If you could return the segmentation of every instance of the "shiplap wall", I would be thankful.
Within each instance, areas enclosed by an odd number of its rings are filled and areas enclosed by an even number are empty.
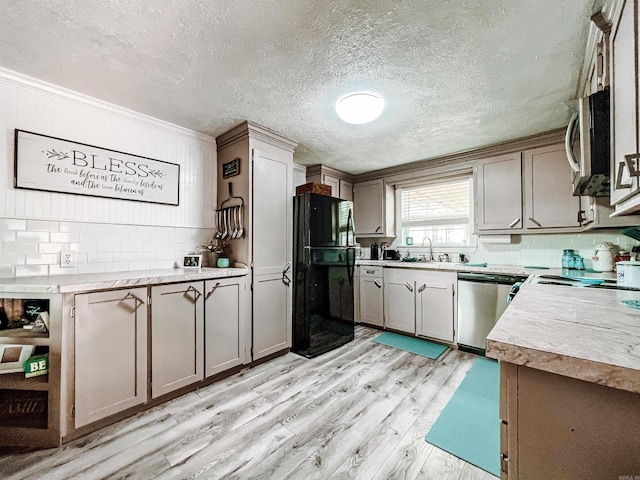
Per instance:
[[[216,146],[213,138],[0,68],[0,234],[0,276],[21,276],[172,267],[184,254],[209,241],[213,232],[216,191]],[[14,132],[16,128],[178,164],[180,168],[180,193],[179,206],[159,205],[139,202],[18,189],[13,187],[14,165]],[[59,269],[59,253],[63,249],[77,252],[77,266],[73,269]]]

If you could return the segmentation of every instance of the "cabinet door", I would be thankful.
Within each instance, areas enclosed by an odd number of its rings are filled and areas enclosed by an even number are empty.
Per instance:
[[[415,334],[416,329],[415,316],[415,283],[410,273],[405,270],[399,269],[385,269],[384,278],[384,310],[385,328],[396,330],[408,333]]]
[[[137,288],[133,289],[81,294],[75,295],[75,333],[74,337],[75,351],[75,427],[78,428],[143,403],[147,401],[147,288]]]
[[[353,183],[345,180],[339,179],[340,199],[346,200],[353,201]]]
[[[618,22],[615,26],[611,35],[612,79],[611,91],[613,128],[611,129],[612,139],[611,204],[615,206],[638,188],[638,178],[630,176],[630,172],[625,163],[625,155],[638,153],[638,127],[636,114],[638,107],[636,67],[637,68],[636,33],[634,16],[637,9],[637,2],[632,0],[625,0]]]
[[[384,325],[383,316],[384,312],[383,307],[383,281],[381,277],[370,277],[364,276],[360,278],[360,322],[381,327]]]
[[[519,230],[523,228],[522,213],[522,177],[521,153],[511,153],[478,161],[476,180],[476,197],[477,201],[476,226],[478,231],[487,230],[504,229]]]
[[[205,322],[204,329],[205,335],[204,340],[205,350],[204,354],[205,362],[205,369],[204,376],[207,377],[244,363],[244,308],[245,304],[244,293],[247,284],[243,279],[233,278],[227,279],[209,280],[205,282]]]
[[[253,243],[253,322],[252,326],[253,352],[253,361],[291,346],[292,299],[290,286],[292,253],[292,199],[289,195],[291,179],[292,162],[255,150],[253,150]]]
[[[332,196],[337,198],[341,198],[340,195],[340,182],[338,178],[327,174],[322,174],[322,182],[323,184],[331,186],[332,190]]]
[[[383,235],[384,231],[384,215],[385,211],[384,198],[384,187],[382,179],[354,184],[353,192],[354,210],[354,219],[356,235]]]
[[[204,313],[203,281],[155,286],[151,288],[152,309],[151,322],[151,361],[152,399],[160,396],[203,379]]]
[[[523,158],[524,173],[523,177],[525,198],[525,227],[529,229],[542,228],[571,227],[580,227],[578,213],[580,209],[580,197],[573,196],[572,179],[573,174],[567,160],[564,145],[558,144],[524,151]]]
[[[432,272],[421,275],[416,281],[416,334],[429,337],[451,343],[454,341],[455,307],[454,286],[457,280],[456,275],[440,272]]]

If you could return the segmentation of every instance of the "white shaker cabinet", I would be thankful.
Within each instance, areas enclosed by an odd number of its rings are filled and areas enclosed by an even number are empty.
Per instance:
[[[380,327],[384,327],[384,307],[383,284],[383,267],[379,266],[360,266],[360,278],[359,285],[360,289],[359,296],[359,301],[360,323],[363,323]]]
[[[572,180],[573,172],[567,160],[564,145],[559,144],[526,150],[523,153],[524,220],[525,229],[573,227],[580,227],[581,223],[578,214],[580,207],[580,197],[573,195]]]
[[[636,20],[638,13],[638,0],[623,0],[617,3],[620,7],[613,21],[611,36],[611,71],[612,135],[611,142],[612,154],[611,177],[611,202],[617,214],[626,214],[640,209],[640,201],[638,177],[632,175],[625,156],[639,154],[639,133],[638,114],[640,110],[638,90],[638,46],[640,42]],[[634,159],[630,165],[637,169],[640,160]]]
[[[511,230],[518,232],[523,228],[522,211],[522,172],[521,153],[518,152],[489,158],[478,161],[476,179],[476,229],[481,232],[488,230]]]
[[[154,286],[151,289],[151,381],[152,399],[160,396],[196,382],[204,378],[204,281]]]
[[[267,128],[251,122],[245,122],[216,138],[218,149],[218,205],[227,198],[228,186],[232,184],[234,195],[243,198],[244,232],[242,237],[228,240],[228,252],[232,262],[242,262],[251,268],[251,306],[247,311],[244,333],[244,340],[249,352],[245,363],[279,353],[283,353],[291,346],[292,324],[292,303],[290,281],[292,275],[293,205],[291,193],[293,189],[293,152],[298,143]],[[239,173],[224,179],[223,164],[235,160],[239,165]]]
[[[457,274],[453,272],[435,272],[420,272],[416,277],[415,289],[416,293],[416,334],[422,336],[433,338],[450,343],[454,343],[454,338],[457,303],[455,297],[455,288],[457,284]]]
[[[395,200],[393,187],[384,183],[386,182],[380,179],[357,183],[353,185],[354,219],[356,236],[365,237],[395,237],[394,224],[394,208]]]
[[[398,268],[387,268],[384,272],[384,310],[385,328],[400,331],[406,333],[415,334],[416,330],[415,313],[415,285],[414,276],[411,270]]]
[[[75,428],[79,428],[147,401],[147,287],[99,292],[75,295],[74,349],[75,395],[74,405],[75,415]]]
[[[244,278],[236,278],[208,280],[205,283],[204,362],[205,360],[204,373],[205,378],[243,364],[245,360],[245,337],[244,333],[247,298],[246,293],[247,284]]]

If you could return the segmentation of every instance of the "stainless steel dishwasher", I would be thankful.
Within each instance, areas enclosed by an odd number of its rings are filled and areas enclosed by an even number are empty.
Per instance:
[[[458,345],[460,349],[484,355],[486,338],[493,327],[508,305],[507,298],[511,288],[515,283],[524,281],[528,277],[519,275],[472,273],[458,273]]]

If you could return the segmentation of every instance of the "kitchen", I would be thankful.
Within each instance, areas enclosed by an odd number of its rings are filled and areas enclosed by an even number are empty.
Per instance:
[[[565,105],[543,130],[539,124],[528,129],[522,126],[546,116],[538,109],[519,119],[511,117],[513,132],[501,130],[501,138],[476,136],[468,123],[455,122],[456,128],[439,127],[443,137],[453,134],[454,140],[445,149],[427,154],[408,151],[406,145],[424,134],[422,130],[410,132],[406,135],[400,131],[368,130],[371,137],[382,136],[398,140],[395,153],[388,157],[405,158],[403,165],[390,166],[374,162],[372,152],[363,145],[341,144],[342,150],[363,160],[355,169],[338,160],[328,166],[322,160],[324,155],[313,156],[309,151],[315,146],[317,151],[322,152],[324,147],[308,139],[299,145],[291,137],[299,141],[304,138],[297,134],[300,130],[279,128],[283,123],[282,117],[275,113],[272,118],[245,110],[240,114],[226,117],[214,135],[198,133],[207,129],[201,127],[190,129],[178,125],[189,125],[189,114],[170,116],[167,110],[171,101],[153,106],[146,104],[147,88],[152,85],[162,92],[163,85],[153,83],[162,79],[145,79],[141,76],[131,77],[125,82],[124,95],[119,101],[116,92],[123,86],[114,81],[110,88],[100,87],[96,78],[73,79],[51,68],[54,76],[48,77],[20,58],[29,42],[15,46],[13,54],[6,53],[0,64],[8,70],[2,70],[0,95],[4,107],[2,137],[5,145],[0,178],[5,191],[0,217],[2,241],[0,276],[7,280],[4,292],[13,284],[24,286],[43,276],[85,275],[84,292],[92,292],[96,287],[97,278],[107,282],[109,287],[100,284],[102,289],[131,287],[134,282],[143,289],[155,282],[154,274],[142,274],[143,279],[135,279],[135,272],[169,270],[182,265],[183,255],[201,254],[204,266],[214,266],[218,260],[205,248],[216,235],[216,210],[221,210],[228,204],[223,202],[234,197],[242,198],[254,211],[256,223],[250,224],[247,216],[245,223],[253,229],[239,238],[220,243],[216,248],[222,249],[222,255],[234,261],[223,279],[209,278],[206,269],[185,270],[185,277],[180,277],[180,281],[186,281],[196,289],[201,282],[210,293],[219,282],[223,288],[234,292],[237,308],[244,307],[243,312],[227,310],[237,320],[233,338],[243,338],[242,346],[229,353],[229,360],[221,359],[217,365],[212,365],[209,379],[233,382],[216,376],[264,359],[270,360],[254,368],[264,376],[264,393],[268,393],[269,386],[277,387],[277,381],[269,382],[269,369],[284,372],[287,368],[286,362],[299,363],[278,356],[291,342],[291,326],[278,324],[276,329],[268,326],[259,335],[252,331],[251,308],[267,314],[263,307],[278,304],[277,310],[290,308],[281,291],[284,265],[292,258],[286,258],[278,265],[260,264],[261,253],[276,250],[281,240],[271,247],[269,221],[273,220],[269,206],[284,205],[286,210],[294,193],[294,187],[312,181],[334,185],[332,193],[347,194],[351,183],[355,205],[355,227],[362,230],[358,240],[366,252],[371,243],[386,243],[389,247],[399,249],[402,257],[419,259],[423,255],[428,256],[433,253],[435,260],[447,253],[451,262],[442,262],[443,268],[456,270],[460,254],[464,254],[469,264],[483,264],[502,268],[514,266],[523,273],[539,273],[544,270],[528,270],[524,267],[545,267],[556,269],[560,267],[563,249],[573,249],[584,259],[586,268],[592,267],[591,258],[597,246],[609,241],[616,246],[617,251],[631,252],[637,241],[621,233],[623,228],[640,224],[637,219],[626,214],[633,213],[638,198],[632,195],[637,177],[633,176],[630,168],[621,171],[619,183],[617,169],[611,177],[612,186],[618,185],[611,197],[619,203],[614,207],[621,215],[609,218],[610,208],[602,198],[584,196],[585,208],[571,207],[570,224],[553,225],[549,231],[527,222],[529,217],[541,222],[539,217],[523,210],[521,214],[512,215],[512,211],[498,212],[509,221],[502,227],[475,204],[470,202],[473,212],[471,218],[480,223],[469,226],[469,243],[465,245],[447,246],[436,245],[430,250],[425,239],[426,235],[402,233],[396,208],[400,205],[395,192],[404,188],[409,193],[415,185],[414,180],[422,176],[445,181],[453,172],[476,178],[494,178],[486,183],[472,183],[472,195],[483,194],[485,206],[496,200],[491,194],[519,185],[517,207],[521,209],[534,205],[537,211],[554,212],[555,197],[551,196],[547,204],[538,205],[535,200],[546,196],[532,196],[534,180],[540,172],[528,169],[533,163],[534,156],[539,154],[549,158],[556,156],[555,146],[563,144],[565,128],[571,113],[576,110],[575,99],[597,89],[599,83],[610,84],[609,71],[606,67],[594,76],[587,72],[598,71],[598,42],[606,34],[588,18],[598,10],[595,5],[581,6],[587,13],[569,22],[565,27],[581,38],[581,44],[572,52],[571,65],[576,67],[559,98],[550,93],[557,103]],[[180,202],[170,205],[75,195],[23,188],[14,188],[14,160],[14,141],[15,129],[46,135],[78,144],[91,145],[152,159],[163,160],[180,166]],[[52,362],[49,384],[59,377],[62,387],[47,386],[45,390],[60,400],[64,410],[60,413],[70,442],[82,442],[82,434],[91,430],[84,422],[80,428],[75,428],[69,419],[75,405],[71,398],[73,380],[64,377],[70,373],[61,370],[60,364],[71,361],[68,342],[61,353],[51,346],[51,358],[60,353],[57,373]],[[72,31],[84,22],[91,22],[87,12],[67,12],[66,16],[55,13],[55,7],[44,7],[24,12],[16,6],[11,12],[18,24],[25,13],[36,16],[44,25],[47,14]],[[147,38],[143,36],[122,41],[121,46],[137,43],[138,55],[162,62],[164,54],[178,66],[191,57],[188,52],[168,48],[159,55],[156,50],[157,44],[151,36]],[[519,165],[518,181],[495,184],[497,176],[490,176],[497,171],[490,168],[501,163],[484,161],[489,158],[514,156],[517,152]],[[625,11],[624,19],[628,21],[629,15],[623,8],[636,8],[632,1],[608,3],[603,7],[607,17],[616,25],[615,18]],[[468,467],[434,450],[421,445],[422,464],[429,456],[435,462],[438,458],[445,464],[455,464],[455,469],[470,471]],[[460,374],[468,365],[467,358],[451,350],[462,367],[455,369],[454,377],[448,377],[434,366],[435,371],[445,391],[456,388],[446,382]],[[241,86],[248,89],[247,81],[234,77],[237,82],[236,90],[226,92],[221,85],[221,94],[230,96],[237,104],[246,106]],[[60,318],[66,314],[67,303],[57,304],[59,298],[73,293],[72,288],[48,292]],[[188,90],[198,91],[202,87],[196,78],[192,81],[173,71],[171,79]],[[612,140],[612,144],[627,149],[631,137],[637,139],[637,132],[623,132],[624,128],[614,130],[622,134]],[[83,372],[83,379],[90,383],[93,376],[109,373],[107,367],[92,364],[92,369]],[[270,167],[263,171],[252,173],[249,158],[252,150],[256,150],[262,155],[253,161]],[[378,367],[395,358],[390,355],[376,357],[377,353],[369,352],[370,360]],[[453,84],[467,109],[471,104],[465,93],[470,85]],[[353,127],[339,127],[364,145],[368,140]],[[255,75],[262,73],[260,59],[249,54],[256,67],[248,71],[248,78],[255,79]],[[363,205],[371,207],[380,220],[366,221],[362,212]],[[262,12],[270,19],[284,14],[282,6],[270,5],[272,11]],[[237,168],[237,174],[226,177],[225,165],[232,163],[236,158],[240,159]],[[75,56],[66,57],[61,50],[58,58],[79,71]],[[57,341],[74,342],[62,325]],[[628,67],[629,62],[614,63],[619,56],[614,56],[612,65],[618,72]],[[252,275],[257,286],[253,300],[247,279]],[[461,147],[456,141],[465,136],[474,138],[474,142]],[[386,406],[371,403],[375,415],[382,415]],[[61,252],[71,252],[70,264],[63,265]],[[224,22],[225,14],[212,18],[223,28],[229,28]],[[495,18],[479,15],[480,20],[493,27]],[[273,433],[274,438],[288,438],[284,429]],[[624,85],[611,91],[615,106],[615,95],[630,85]],[[290,231],[292,222],[284,222],[278,231]],[[587,217],[593,213],[594,217],[576,222],[580,210]],[[38,348],[50,345],[42,340],[32,341]],[[575,90],[580,68],[582,71],[582,84]],[[258,184],[258,191],[251,183],[263,178],[270,180]],[[471,90],[480,98],[484,97],[475,84]],[[439,102],[439,98],[421,99],[416,101],[432,101],[435,107]],[[107,37],[112,33],[106,26],[99,31]],[[17,39],[29,35],[28,31],[24,33],[13,32]],[[371,336],[370,330],[359,330],[364,338]],[[261,55],[275,53],[266,48],[257,52]],[[624,76],[619,74],[613,78],[634,79],[635,75]],[[474,167],[482,165],[487,168],[481,172],[474,172]],[[520,224],[509,227],[515,218],[522,218]],[[252,249],[251,238],[262,238]],[[32,295],[42,295],[32,283]],[[381,422],[391,428],[400,428],[398,424]],[[240,123],[247,118],[255,118],[258,122]],[[636,152],[636,147],[620,152],[626,154]],[[415,369],[419,361],[406,359]],[[278,101],[288,104],[284,96],[276,96]],[[519,104],[511,97],[503,103]],[[426,416],[421,421],[432,422],[436,419]],[[620,108],[615,109],[614,115],[624,115]],[[166,361],[166,357],[150,359],[157,362]],[[383,317],[388,305],[382,300]],[[35,78],[51,79],[51,83],[45,83]],[[171,461],[178,464],[181,452]],[[294,11],[301,18],[308,12]],[[133,18],[133,12],[128,12],[127,23]],[[120,66],[117,59],[113,59],[116,71]],[[537,65],[542,72],[550,65]],[[302,122],[309,131],[313,131],[313,126]],[[287,172],[283,175],[272,175],[274,171]],[[187,392],[191,399],[196,400],[194,392]],[[621,43],[620,51],[627,53],[623,48],[629,44]],[[605,58],[610,53],[603,43]],[[496,15],[506,15],[504,11],[497,9]],[[193,111],[201,111],[198,105],[192,105]],[[329,415],[331,410],[326,406],[322,411]],[[101,10],[93,16],[108,15]],[[617,38],[613,29],[611,34],[612,42]],[[85,420],[90,426],[94,420],[90,417]],[[543,29],[544,34],[552,35],[547,29],[553,26]],[[257,340],[264,340],[264,344],[253,344]],[[108,421],[102,419],[102,424],[107,428]],[[81,466],[82,460],[77,458],[75,463]],[[400,128],[411,128],[400,122]],[[336,359],[334,364],[337,368],[341,361]],[[421,386],[428,392],[432,386]],[[557,15],[570,15],[567,10]],[[453,24],[458,28],[470,25]],[[515,301],[520,301],[522,294],[515,297]],[[224,341],[217,348],[224,350]],[[239,395],[243,390],[239,388],[234,391]],[[308,448],[304,451],[310,455],[313,451]],[[290,44],[279,39],[289,49]],[[225,74],[237,74],[228,69]],[[553,174],[547,183],[553,184]],[[255,270],[249,273],[252,262]],[[170,118],[173,123],[160,120]],[[379,205],[371,198],[380,199]],[[90,350],[80,354],[91,355]],[[444,20],[449,17],[440,12]],[[269,129],[275,127],[280,134]],[[98,44],[97,51],[104,53]],[[394,103],[402,104],[397,97]],[[164,90],[167,98],[171,92]],[[128,109],[115,106],[127,105]],[[187,36],[191,33],[185,26]],[[417,228],[407,224],[408,229]],[[620,31],[628,36],[629,31]],[[640,472],[625,472],[632,475]],[[543,83],[537,76],[535,81]],[[266,42],[267,47],[275,44]],[[215,109],[210,115],[216,116]],[[373,469],[374,461],[368,468]]]

